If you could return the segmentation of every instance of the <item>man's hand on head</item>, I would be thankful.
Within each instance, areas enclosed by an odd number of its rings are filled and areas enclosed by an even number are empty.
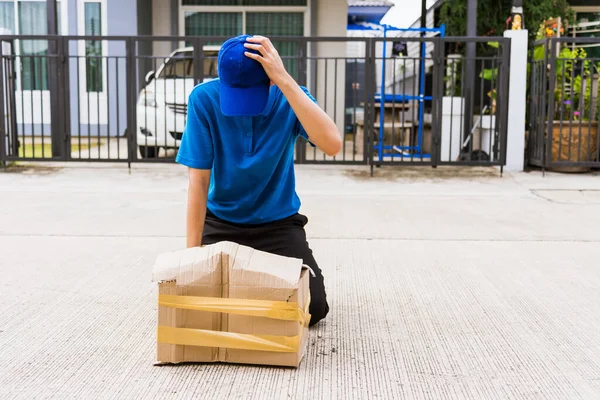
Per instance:
[[[281,58],[269,39],[263,36],[254,36],[246,40],[245,47],[260,53],[244,52],[246,56],[259,62],[272,82],[277,85],[289,103],[305,131],[309,140],[327,155],[334,156],[340,151],[343,143],[335,123],[319,106],[312,101],[288,73],[285,68]]]
[[[259,54],[249,52],[245,52],[246,56],[259,62],[263,67],[273,84],[280,86],[292,79],[286,70],[282,60],[277,51],[269,39],[263,36],[258,36],[258,35],[247,39],[245,47],[259,52]]]

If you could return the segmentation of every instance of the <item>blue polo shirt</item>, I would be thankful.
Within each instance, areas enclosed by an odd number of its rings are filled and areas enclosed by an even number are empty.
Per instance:
[[[301,204],[295,189],[294,158],[295,143],[300,135],[308,140],[308,136],[279,88],[271,86],[267,107],[261,115],[253,117],[227,117],[220,112],[219,79],[197,85],[189,96],[187,121],[176,160],[180,164],[197,169],[211,169],[207,208],[219,218],[237,224],[262,224],[285,218],[298,213]],[[302,87],[306,94],[316,102],[306,88]]]

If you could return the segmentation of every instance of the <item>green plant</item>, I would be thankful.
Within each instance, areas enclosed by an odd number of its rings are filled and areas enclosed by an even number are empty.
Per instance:
[[[594,63],[588,59],[586,51],[582,48],[572,48],[565,46],[561,49],[557,58],[556,67],[556,77],[554,95],[555,105],[555,119],[560,120],[582,120],[586,121],[596,119],[596,106],[592,105],[592,81],[600,69],[600,63]]]
[[[491,68],[489,69],[483,69],[479,76],[479,77],[492,83],[492,89],[487,93],[488,97],[492,100],[492,108],[494,108],[494,104],[497,98],[497,91],[494,87],[494,81],[497,80],[499,72],[497,68]],[[492,48],[499,48],[499,42],[488,42],[487,45]]]
[[[478,11],[477,34],[488,36],[502,36],[503,31],[507,29],[506,24],[507,19],[510,15],[513,0],[478,0]],[[540,21],[544,21],[553,15],[562,15],[563,22],[574,21],[574,13],[569,4],[569,0],[525,0],[524,5],[524,23],[530,34],[531,41],[535,40],[536,32],[535,26]],[[445,0],[440,11],[440,22],[446,25],[448,36],[466,36],[467,6],[467,0]]]

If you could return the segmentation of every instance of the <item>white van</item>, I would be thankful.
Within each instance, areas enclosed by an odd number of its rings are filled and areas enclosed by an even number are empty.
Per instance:
[[[137,142],[142,158],[154,158],[158,156],[160,148],[169,149],[178,149],[183,133],[187,111],[187,103],[188,97],[195,85],[193,80],[194,70],[193,48],[188,47],[175,50],[165,61],[156,72],[152,71],[146,75],[146,87],[141,90],[137,105]],[[219,46],[204,46],[204,81],[217,78],[217,61]]]

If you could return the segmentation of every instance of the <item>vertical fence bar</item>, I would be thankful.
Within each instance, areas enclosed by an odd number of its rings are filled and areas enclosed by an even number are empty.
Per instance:
[[[85,64],[85,74],[86,78],[84,88],[86,94],[87,108],[87,132],[88,146],[87,148],[88,160],[91,160],[91,151],[92,153],[91,146],[92,148],[91,141],[91,119],[90,96],[90,83],[91,79],[90,72],[91,68],[90,67],[90,60],[87,55],[84,56]]]
[[[411,127],[411,135],[409,141],[411,150],[410,153],[410,163],[414,162],[415,155],[415,151],[414,151],[416,147],[414,141],[415,136],[414,133],[414,123],[416,116],[418,117],[421,109],[420,102],[420,96],[418,96],[418,86],[419,82],[416,78],[417,64],[417,59],[413,58],[413,69],[412,90],[413,96],[418,100],[412,100],[413,104],[411,108],[411,121],[413,121],[413,125]],[[419,104],[417,115],[415,113],[415,106],[414,108],[415,101],[418,106]],[[418,128],[417,126],[417,139],[418,137]]]
[[[71,160],[71,130],[70,107],[70,77],[69,48],[68,50],[69,42],[68,38],[60,38],[60,48],[59,77],[59,81],[63,83],[60,85],[61,119],[61,130],[63,133],[63,142],[64,160]]]
[[[499,143],[500,147],[499,154],[501,169],[501,173],[506,162],[507,156],[508,112],[509,90],[509,83],[511,48],[511,41],[508,39],[504,39],[502,47],[502,64],[499,70],[500,77],[500,81],[498,85],[498,92],[502,91],[502,99],[498,99],[501,103],[496,105],[500,107],[500,118],[497,118],[496,125],[500,136]]]
[[[169,106],[165,103],[170,102],[174,102],[176,95],[175,90],[176,84],[175,82],[173,89],[173,98],[169,99],[165,97],[165,101],[162,105],[163,114],[164,116],[168,115],[169,111]],[[167,140],[168,130],[167,118],[163,118],[163,143],[166,143]],[[160,150],[158,146],[158,135],[159,134],[155,133],[155,137],[154,154],[155,158],[159,157]],[[167,78],[162,81],[163,93],[167,94]],[[137,58],[139,66],[139,54]],[[155,89],[154,93],[155,97],[157,92]],[[155,78],[154,83],[158,82]],[[158,104],[155,105],[158,107]]]
[[[479,106],[480,120],[479,135],[478,142],[479,150],[483,150],[483,133],[486,128],[484,125],[484,94],[485,78],[484,73],[486,65],[486,58],[482,57],[480,61],[481,71],[479,78],[480,80],[480,93]],[[494,85],[493,60],[489,63],[492,64],[492,77],[491,82],[492,88]],[[493,113],[490,107],[490,120],[493,119]],[[475,61],[475,65],[477,65],[477,58]],[[492,135],[490,135],[491,140]],[[488,150],[489,153],[489,147]],[[491,157],[491,151],[490,154]]]
[[[432,167],[436,168],[440,161],[441,149],[441,144],[440,135],[442,120],[442,102],[444,90],[444,75],[445,65],[444,61],[445,53],[444,45],[445,41],[441,38],[432,38],[434,49],[432,54],[433,58],[432,109],[431,153],[430,158]]]
[[[194,41],[194,46],[193,44],[194,52],[193,50],[194,58],[193,62],[194,64],[194,72],[193,70],[195,84],[199,84],[203,82],[204,78],[204,67],[203,69],[204,61],[204,42],[201,37],[196,37]]]
[[[158,144],[158,131],[159,133],[158,124],[158,105],[154,96],[154,106],[149,106],[155,108],[154,113],[153,129],[151,130],[153,133],[153,137],[149,139],[155,143],[152,148],[156,149]],[[144,153],[142,158],[150,158],[152,155],[157,156],[157,150],[150,150],[151,148],[148,143],[148,136],[144,134]],[[148,102],[146,96],[146,102],[144,108],[144,117],[145,127],[149,126],[148,125]],[[152,93],[156,96],[157,91],[157,83],[158,81],[156,76],[152,81],[153,88]],[[154,66],[154,70],[157,71],[157,59],[153,59]],[[137,125],[135,134],[137,139]],[[136,63],[140,59],[136,57]]]
[[[24,94],[25,90],[24,83],[25,83],[24,74],[21,74],[21,78],[19,84],[21,104],[21,133],[19,147],[19,157],[24,157],[25,155],[25,105]],[[26,58],[22,54],[19,56],[21,67],[21,71],[25,70],[24,62]],[[18,132],[16,137],[19,137]]]
[[[319,59],[316,55],[314,58],[315,64],[314,72],[315,90],[315,97],[318,98],[319,78]],[[317,161],[317,157],[316,148],[312,148],[312,157],[311,161],[315,162]],[[324,102],[322,107],[325,112],[326,110],[326,105]],[[325,84],[323,87],[324,87],[326,91],[326,87]]]
[[[360,85],[364,88],[364,82],[361,83],[358,78],[358,58],[354,58],[354,75],[352,91],[352,106],[353,110],[352,129],[351,133],[352,137],[352,160],[356,161],[357,145],[356,141],[357,141],[358,126],[357,121],[357,112],[356,95],[359,89]],[[363,128],[362,126],[363,135],[364,137],[364,110],[363,112],[363,122],[362,120]],[[363,151],[362,155],[364,160],[366,156]]]
[[[338,71],[338,58],[337,55],[334,59],[334,79],[333,112],[333,120],[337,125],[337,89],[338,79],[336,79]],[[342,159],[345,160],[345,150],[344,129],[344,125],[342,125],[342,144],[343,152]],[[336,161],[336,155],[334,155],[332,160]],[[345,114],[342,115],[345,116]]]
[[[569,113],[569,136],[568,147],[567,151],[568,153],[566,162],[570,162],[572,154],[572,148],[571,144],[573,139],[573,117],[572,110],[575,106],[574,101],[574,92],[575,72],[576,60],[570,60],[571,65],[570,66],[571,71],[570,75],[571,79],[570,81],[571,91],[570,90],[571,113]],[[565,61],[563,61],[563,77],[564,75],[565,68],[566,66]],[[560,138],[560,142],[562,145],[562,130],[561,128]],[[563,104],[560,104],[561,110],[563,109]],[[564,92],[564,84],[561,88]],[[562,119],[562,111],[561,113],[561,121]],[[559,154],[563,154],[560,151]],[[560,155],[559,160],[560,162]]]
[[[0,109],[8,115],[7,119],[2,119],[4,135],[4,139],[2,139],[2,135],[0,132],[0,140],[3,140],[4,151],[4,163],[6,164],[8,157],[14,156],[18,150],[16,147],[17,141],[15,137],[17,131],[16,124],[16,116],[15,81],[14,60],[13,56],[14,50],[14,41],[4,41],[0,40],[0,61],[4,72],[0,76],[2,80],[0,94],[2,97],[0,100],[3,104]],[[4,45],[8,45],[10,49],[8,54],[1,55],[3,50]]]
[[[592,126],[593,112],[594,92],[592,87],[592,76],[590,76],[590,83],[589,81],[590,89],[590,100],[589,107],[588,126],[587,151],[586,153],[590,159],[590,161],[594,159],[594,157],[591,151],[591,140]],[[581,118],[585,118],[585,107],[583,107]],[[596,161],[599,161],[596,157]],[[586,91],[583,92],[586,93]]]
[[[581,92],[579,106],[580,117],[578,120],[578,125],[579,129],[578,136],[579,141],[578,146],[578,156],[577,161],[581,163],[581,156],[582,130],[582,120],[585,116],[584,101],[586,90],[586,85],[587,81],[585,75],[583,75],[581,81]],[[583,71],[584,63],[582,59],[581,64],[582,71]],[[589,142],[589,136],[588,138],[588,144]],[[588,133],[589,135],[589,130]]]
[[[3,116],[8,107],[5,103],[5,93],[6,95],[4,84],[5,80],[5,76],[8,77],[7,82],[10,77],[8,71],[5,72],[5,59],[3,53],[4,41],[0,40],[0,112]],[[5,147],[8,141],[8,135],[6,126],[5,122],[5,118],[0,118],[0,167],[6,167],[6,156],[7,150]],[[9,96],[6,96],[7,100],[10,100]]]
[[[541,165],[544,171],[547,167],[547,148],[546,132],[549,125],[547,125],[548,111],[548,94],[545,93],[545,89],[548,84],[548,53],[550,49],[550,41],[546,40],[543,45],[544,47],[544,55],[543,64],[540,69],[542,76],[541,88],[540,92],[542,93],[542,101],[541,108],[542,114],[540,120],[539,128],[541,149]]]
[[[136,71],[135,64],[136,60],[135,55],[135,39],[131,38],[126,40],[126,85],[127,91],[126,95],[127,101],[126,108],[127,112],[128,152],[128,167],[131,168],[131,163],[137,159],[136,120],[137,117],[136,112]]]
[[[491,91],[496,90],[496,109],[494,113],[490,112],[495,120],[493,128],[490,120],[489,130],[494,134],[490,134],[489,143],[490,159],[491,161],[493,156],[496,161],[500,158],[499,153],[502,151],[501,146],[502,136],[500,133],[500,129],[503,124],[507,124],[507,120],[501,118],[505,118],[497,111],[502,109],[498,107],[498,95],[502,87],[503,79],[509,79],[503,77],[504,69],[502,68],[505,61],[503,57],[506,52],[505,44],[502,44],[497,51],[500,53],[491,59],[492,68]],[[507,92],[502,94],[506,99],[507,103],[509,97]],[[495,154],[494,147],[496,148],[498,154]],[[497,74],[493,71],[497,70]]]
[[[535,107],[540,99],[537,97],[536,92],[538,78],[537,77],[537,65],[534,58],[535,44],[534,44],[531,55],[529,60],[530,70],[529,76],[527,78],[529,81],[529,117],[527,122],[529,129],[529,133],[526,157],[526,163],[535,157],[535,140],[537,136],[537,128],[535,122]]]
[[[419,156],[421,163],[423,160],[424,121],[425,101],[425,87],[426,75],[425,70],[427,58],[426,53],[426,47],[427,42],[423,41],[421,45],[420,58],[419,90],[419,123],[417,137],[417,146],[419,150]],[[422,33],[423,39],[425,41],[425,33]]]
[[[110,110],[111,106],[110,85],[111,81],[110,80],[110,58],[108,55],[106,58],[106,78],[107,86],[105,90],[106,91],[107,107],[106,112],[107,110],[106,118],[107,116],[107,130],[106,134],[107,140],[107,158],[111,160],[111,147],[112,143],[111,130],[111,125]],[[117,112],[117,118],[118,116],[118,110]],[[119,158],[117,154],[117,159]]]
[[[40,90],[40,110],[41,122],[40,126],[41,146],[41,158],[45,158],[45,145],[44,112],[44,107],[43,105],[44,101],[43,97],[43,92],[44,91]],[[39,68],[39,72],[41,78],[44,74],[43,67],[43,62],[39,62],[35,69],[36,69],[36,74]],[[34,144],[32,147],[33,157],[36,158],[36,148]],[[43,61],[43,58],[40,58],[40,61]]]
[[[412,140],[413,131],[413,121],[411,120],[409,130],[405,129],[406,119],[409,108],[412,109],[412,100],[405,99],[405,104],[408,106],[402,111],[401,123],[403,135],[402,141],[407,143],[406,150],[400,153],[400,162],[404,162],[404,157],[407,149],[410,153],[410,148]],[[402,94],[406,96],[406,64],[407,60],[403,57],[402,64]],[[406,132],[408,131],[408,138],[406,138]]]
[[[396,58],[392,56],[392,128],[392,146],[395,146],[396,140],[396,134],[395,136],[396,126],[395,122],[396,120],[396,84]],[[397,148],[400,152],[401,155],[404,150],[403,147],[402,134],[403,132],[402,127],[400,124],[399,135],[399,144]],[[402,98],[398,112],[402,112],[403,102],[404,101]],[[392,153],[391,161],[394,162],[395,151],[392,149],[391,155]]]
[[[51,132],[51,139],[52,157],[61,159],[63,158],[62,149],[63,139],[60,131],[59,92],[59,86],[57,73],[58,71],[58,47],[57,39],[48,39],[48,80],[50,96]],[[56,4],[52,5],[53,1],[48,1],[49,22],[48,31],[57,34],[56,25]],[[54,13],[52,17],[50,14],[52,9]],[[32,129],[35,125],[32,121]],[[36,148],[33,144],[31,148]],[[33,98],[33,89],[31,94]],[[41,89],[39,94],[42,95]],[[43,125],[43,117],[41,122]],[[32,119],[33,122],[33,114]],[[32,133],[33,136],[33,128]]]
[[[373,176],[373,170],[374,166],[373,157],[374,150],[373,146],[374,130],[374,99],[376,88],[376,79],[375,75],[376,67],[376,42],[373,38],[368,38],[365,43],[366,53],[366,63],[365,70],[369,72],[365,73],[366,77],[365,104],[365,131],[363,137],[363,154],[366,154],[366,159],[370,166],[371,172],[371,176]]]
[[[31,143],[31,156],[29,157],[35,158],[35,123],[34,102],[33,98],[34,96],[37,79],[35,72],[35,61],[38,57],[30,56],[29,60],[30,60],[29,66],[30,74],[30,95],[29,99],[30,115]],[[55,113],[56,109],[56,103],[51,105],[51,124],[54,129],[52,129],[53,133],[53,139],[51,144],[54,150],[57,140],[57,133]],[[53,157],[56,157],[56,152],[53,151]],[[43,82],[39,82],[41,89]],[[42,92],[40,88],[40,95],[42,95]],[[25,151],[25,147],[24,150],[24,155],[26,158]]]
[[[77,79],[77,99],[78,117],[77,121],[78,129],[78,142],[77,159],[81,160],[82,156],[81,154],[82,142],[82,115],[81,104],[82,100],[81,89],[82,91],[80,75],[81,77],[81,57],[77,54],[75,58],[76,59]],[[84,67],[85,65],[85,59],[84,61]]]
[[[452,59],[451,81],[450,90],[451,90],[450,95],[451,100],[450,102],[450,113],[451,121],[449,125],[448,140],[448,155],[447,153],[448,160],[451,160],[453,140],[452,140],[454,128],[453,118],[454,114],[454,101],[452,101],[455,95],[456,89],[457,73],[456,64],[456,59]],[[441,153],[441,136],[440,138],[440,155]],[[443,103],[441,113],[443,114]],[[462,109],[462,98],[461,101],[461,111]],[[440,161],[441,163],[441,156]]]
[[[550,53],[550,68],[548,100],[549,104],[548,108],[547,123],[547,136],[545,148],[545,158],[544,167],[548,167],[552,162],[552,152],[553,130],[553,123],[555,111],[554,92],[555,92],[557,55],[554,47],[559,43],[551,39],[548,40]],[[546,61],[545,65],[548,65],[547,54],[546,55]]]
[[[98,159],[99,160],[102,158],[101,153],[101,127],[100,122],[101,118],[100,107],[100,94],[99,85],[101,85],[102,79],[101,74],[102,56],[94,56],[96,66],[95,77],[95,85],[94,89],[96,93],[96,114],[97,118],[96,123],[96,133],[97,135],[96,144]]]
[[[307,39],[303,36],[300,40],[296,50],[297,63],[298,79],[298,83],[299,85],[307,87],[307,75],[308,51],[307,53],[308,44]],[[306,162],[306,143],[302,140],[297,140],[295,148],[296,156],[296,163],[303,164]],[[312,94],[316,97],[317,93]]]
[[[117,149],[118,159],[121,159],[120,142],[121,142],[120,129],[120,93],[119,89],[120,85],[118,85],[119,79],[119,56],[115,56],[115,75],[117,84],[115,88],[116,94],[116,115]],[[137,135],[137,131],[130,134]]]

